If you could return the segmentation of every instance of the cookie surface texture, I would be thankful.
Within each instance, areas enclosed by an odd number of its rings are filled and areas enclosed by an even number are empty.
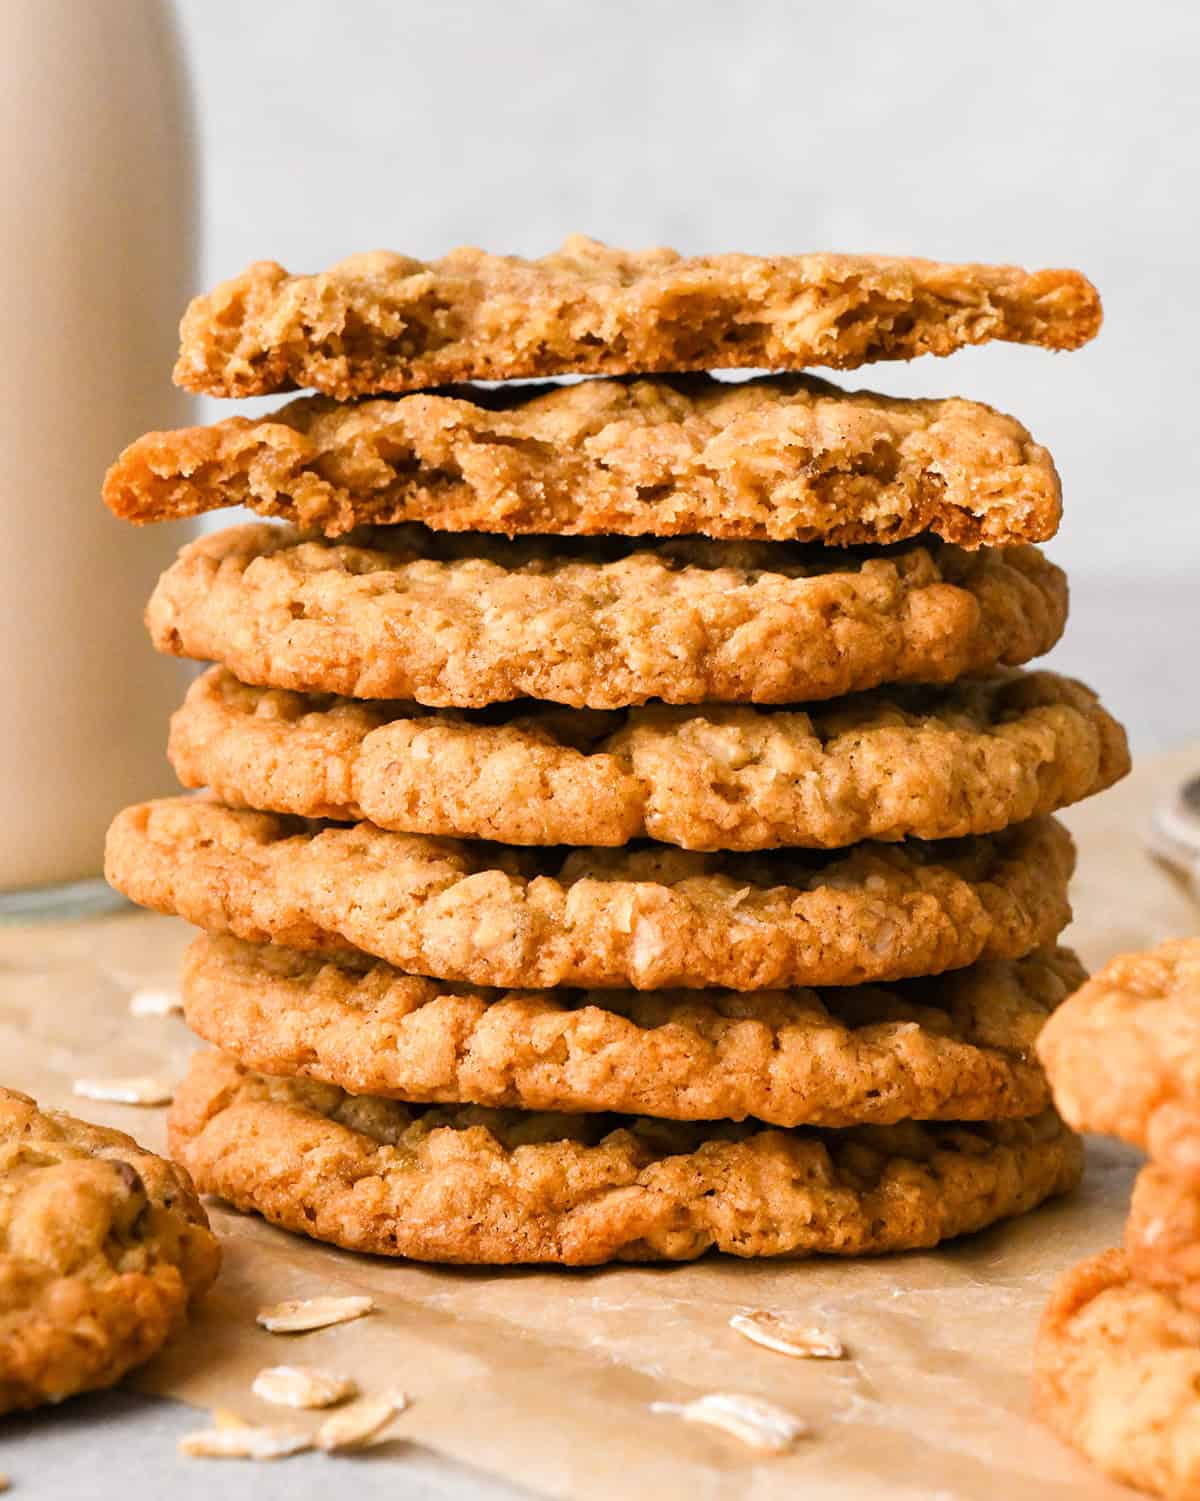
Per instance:
[[[772,1130],[753,1123],[692,1125],[636,1118],[407,1106],[322,1086],[254,1075],[217,1052],[198,1054],[171,1111],[171,1145],[202,1188],[283,1226],[352,1249],[437,1262],[593,1265],[613,1260],[690,1260],[713,1248],[742,1257],[872,1253],[928,1246],[1020,1213],[1074,1186],[1081,1168],[1080,1145],[1051,1111],[1028,1121],[970,1125],[899,1125],[831,1133]]]

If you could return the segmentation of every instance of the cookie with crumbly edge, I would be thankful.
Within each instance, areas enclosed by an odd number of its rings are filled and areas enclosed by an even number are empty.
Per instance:
[[[864,844],[836,853],[791,850],[767,855],[693,853],[658,845],[615,850],[521,849],[382,831],[369,824],[325,825],[224,807],[198,798],[173,798],[134,806],[119,814],[108,833],[106,870],[110,882],[136,903],[185,918],[208,931],[314,951],[362,950],[412,973],[499,987],[700,988],[762,989],[884,981],[961,967],[983,958],[1017,958],[1054,940],[1070,918],[1066,890],[1075,855],[1070,835],[1054,820],[1033,820],[995,835],[942,843]]]
[[[364,820],[400,832],[483,838],[509,844],[617,846],[643,836],[689,849],[833,848],[867,839],[948,838],[994,831],[1085,798],[1120,780],[1130,765],[1124,732],[1085,686],[1050,673],[1014,674],[931,689],[895,687],[805,710],[651,707],[605,713],[525,703],[510,712],[426,711],[412,704],[372,703],[245,686],[220,667],[198,677],[171,723],[169,757],[185,787],[209,787],[227,805],[347,822]]]
[[[783,1127],[888,1124],[907,1119],[983,1120],[1034,1115],[1050,1105],[1049,1089],[1033,1049],[1038,1031],[1058,1003],[1085,977],[1081,964],[1069,950],[1043,950],[1018,961],[988,961],[943,975],[879,986],[771,991],[488,990],[412,976],[364,955],[331,958],[202,934],[185,954],[182,988],[185,1016],[194,1031],[255,1072],[334,1084],[352,1092],[422,1102],[558,1111],[614,1112],[683,1120],[756,1119]]]
[[[143,1150],[128,1135],[39,1108],[31,1098],[14,1090],[0,1089],[0,1413],[29,1408],[116,1383],[126,1372],[149,1359],[185,1321],[189,1304],[206,1291],[219,1270],[219,1249],[185,1170]]]
[[[1122,955],[1105,965],[1062,1007],[1039,1039],[1039,1050],[1064,1117],[1079,1130],[1114,1135],[1145,1149],[1160,1166],[1200,1188],[1200,938],[1171,941],[1153,950]]]
[[[476,388],[346,404],[320,397],[302,398],[263,418],[236,417],[208,426],[145,434],[125,450],[106,477],[103,496],[116,515],[138,523],[190,516],[238,504],[331,537],[365,524],[423,523],[436,529],[521,534],[703,535],[731,539],[818,541],[836,545],[897,542],[926,531],[965,547],[1045,541],[1055,533],[1061,514],[1061,486],[1050,456],[1015,419],[965,399],[898,399],[867,392],[846,392],[807,376],[771,376],[733,384],[700,376],[536,387]]]
[[[927,1247],[1025,1211],[1075,1186],[1081,1169],[1081,1145],[1051,1110],[1030,1120],[971,1124],[905,1124],[834,1132],[775,1130],[753,1122],[691,1124],[632,1117],[413,1106],[309,1083],[251,1074],[217,1051],[197,1055],[171,1109],[171,1144],[201,1188],[286,1228],[357,1251],[450,1263],[594,1265],[609,1261],[691,1260],[712,1248],[741,1257],[868,1254]]]
[[[1165,1290],[1187,1307],[1200,1315],[1200,1184],[1176,1174],[1153,1159],[1139,1174],[1135,1182],[1124,1244],[1131,1269],[1136,1279]]]
[[[1200,1314],[1181,1305],[1169,1292],[1138,1282],[1123,1251],[1111,1250],[1073,1267],[1057,1283],[1040,1325],[1034,1355],[1034,1403],[1037,1414],[1100,1469],[1119,1482],[1180,1501],[1200,1494]]]
[[[868,361],[942,354],[994,340],[1073,350],[1094,337],[1101,323],[1100,297],[1078,271],[944,263],[914,258],[829,254],[763,257],[739,254],[685,257],[665,247],[629,252],[574,234],[557,251],[532,261],[464,246],[431,263],[384,250],[354,255],[315,275],[294,275],[266,260],[192,301],[182,320],[175,382],[191,391],[240,398],[309,386],[339,399],[378,392],[398,392],[462,381],[563,374],[639,374],[720,368],[799,369],[811,366],[853,368]]]
[[[342,544],[303,539],[290,529],[258,522],[193,540],[161,577],[148,606],[147,625],[159,651],[222,662],[244,683],[370,699],[408,699],[438,707],[480,707],[527,697],[578,707],[621,708],[657,698],[676,705],[722,701],[792,704],[832,697],[890,682],[941,682],[1024,662],[1049,649],[1060,636],[1068,610],[1065,575],[1032,546],[964,552],[948,544],[912,544],[862,553],[770,543],[721,543],[696,537],[656,543],[617,539],[519,540],[434,533],[418,526],[369,530]]]

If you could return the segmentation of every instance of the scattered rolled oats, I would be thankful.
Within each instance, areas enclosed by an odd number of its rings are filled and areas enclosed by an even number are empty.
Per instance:
[[[375,1305],[368,1295],[338,1297],[330,1296],[289,1300],[261,1309],[256,1317],[257,1324],[270,1332],[277,1333],[306,1332],[353,1320],[371,1312]]]
[[[325,1419],[316,1432],[315,1441],[317,1447],[326,1452],[350,1450],[364,1447],[384,1430],[393,1419],[408,1407],[408,1397],[404,1392],[392,1391],[361,1398]]]
[[[761,1398],[733,1393],[711,1393],[684,1404],[661,1402],[651,1404],[651,1411],[673,1413],[688,1421],[718,1428],[765,1455],[779,1455],[790,1451],[796,1440],[809,1432],[807,1423],[787,1411]]]
[[[340,1373],[314,1367],[282,1365],[263,1369],[255,1378],[252,1387],[254,1394],[267,1402],[291,1407],[308,1409],[329,1407],[358,1395],[358,1385],[353,1379]]]
[[[753,1343],[785,1355],[799,1358],[840,1359],[846,1354],[841,1340],[831,1332],[817,1327],[804,1325],[792,1317],[762,1309],[734,1315],[729,1320],[730,1327]]]
[[[298,1430],[254,1426],[240,1422],[230,1426],[216,1426],[184,1435],[179,1441],[179,1452],[192,1457],[221,1458],[243,1458],[257,1460],[270,1460],[289,1456],[312,1448],[312,1438]]]
[[[79,1078],[72,1085],[74,1095],[93,1100],[142,1106],[159,1106],[169,1104],[174,1096],[172,1086],[163,1080],[147,1076],[100,1079]]]
[[[136,1017],[165,1016],[183,1011],[182,997],[177,990],[161,987],[144,987],[136,991],[131,995],[128,1008],[131,1015]]]

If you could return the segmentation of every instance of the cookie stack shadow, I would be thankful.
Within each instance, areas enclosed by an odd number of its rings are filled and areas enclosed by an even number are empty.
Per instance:
[[[270,416],[146,436],[121,455],[104,489],[113,511],[139,523],[242,504],[286,523],[238,525],[187,545],[155,589],[146,620],[159,649],[212,662],[172,721],[169,752],[183,785],[209,792],[125,809],[109,832],[109,879],[135,901],[198,925],[182,978],[187,1022],[218,1050],[199,1053],[171,1111],[172,1149],[202,1188],[291,1229],[350,1248],[450,1262],[560,1262],[877,1252],[927,1246],[1027,1210],[1078,1181],[1080,1144],[1055,1114],[1034,1046],[1044,1019],[1085,978],[1075,956],[1059,947],[1074,851],[1054,813],[1125,774],[1125,735],[1086,687],[1024,665],[1054,645],[1067,618],[1066,580],[1034,545],[1057,529],[1061,495],[1052,460],[1017,421],[968,400],[897,400],[792,374],[719,382],[708,368],[853,366],[1000,339],[1072,349],[1096,333],[1100,304],[1079,274],[839,256],[682,259],[665,250],[628,255],[579,238],[533,263],[464,250],[429,264],[376,253],[303,278],[264,262],[188,309],[176,379],[191,389],[231,397],[317,387]],[[603,377],[564,385],[454,386],[445,383],[575,374]]]

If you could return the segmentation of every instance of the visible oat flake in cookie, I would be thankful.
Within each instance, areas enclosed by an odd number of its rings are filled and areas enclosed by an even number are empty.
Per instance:
[[[388,833],[369,825],[321,827],[181,797],[132,807],[118,816],[108,833],[108,880],[133,900],[215,932],[307,950],[363,950],[411,972],[490,986],[721,987],[750,990],[793,985],[845,985],[928,974],[990,958],[1017,958],[1054,939],[1070,917],[1065,891],[1075,858],[1069,834],[1053,820],[1034,820],[992,836],[944,843],[866,844],[832,854],[792,850],[770,855],[695,854],[658,846],[620,850],[523,850]]]
[[[891,682],[943,682],[1025,662],[1053,646],[1067,617],[1066,577],[1033,547],[990,548],[970,553],[946,544],[915,543],[858,552],[777,543],[579,539],[572,542],[438,534],[416,526],[367,529],[338,544],[303,539],[290,529],[251,523],[188,543],[159,581],[148,607],[146,624],[159,651],[221,662],[246,684],[369,699],[407,699],[431,706],[476,708],[526,697],[579,707],[614,709],[658,699],[675,704],[723,702],[796,703],[825,699]]]
[[[191,303],[183,319],[176,382],[198,393],[241,397],[310,386],[338,398],[435,386],[457,381],[552,375],[569,372],[614,374],[747,367],[793,370],[815,365],[849,368],[874,360],[941,354],[995,339],[1070,350],[1092,339],[1100,326],[1100,299],[1091,284],[1076,271],[940,263],[910,258],[828,254],[764,257],[736,254],[686,258],[666,248],[627,252],[575,234],[557,251],[534,261],[463,247],[432,263],[382,250],[350,257],[318,275],[291,275],[279,264],[263,261]]]
[[[1018,422],[979,404],[960,400],[902,400],[864,392],[849,393],[807,377],[774,377],[731,383],[700,376],[416,395],[346,405],[320,397],[303,398],[262,419],[231,418],[212,426],[146,434],[125,450],[106,478],[104,497],[116,514],[139,523],[241,505],[332,537],[358,526],[418,521],[440,530],[538,534],[702,535],[734,539],[819,541],[836,545],[895,542],[926,531],[968,547],[1047,540],[1055,532],[1061,511],[1060,485],[1050,456]]]
[[[1056,1005],[1080,983],[1085,972],[1069,951],[1040,951],[1020,961],[991,961],[938,976],[880,986],[784,991],[492,990],[411,976],[363,956],[336,959],[204,935],[196,939],[183,960],[187,1020],[192,1029],[252,1069],[408,1101],[476,1104],[537,1110],[607,1111],[672,1119],[756,1119],[781,1126],[887,1124],[906,1119],[993,1119],[1035,1115],[1051,1102],[1033,1051],[1038,1032]]]
[[[690,849],[833,848],[869,839],[940,838],[989,833],[1091,796],[1125,775],[1129,761],[1124,731],[1085,686],[1052,673],[1010,673],[936,689],[895,687],[800,710],[723,706],[688,708],[651,707],[605,713],[526,703],[501,711],[434,711],[244,686],[225,669],[214,667],[195,681],[172,721],[169,756],[184,786],[208,788],[230,805],[349,823],[362,820],[399,832],[491,839],[506,844],[616,846],[642,836]]]
[[[56,1112],[41,1112],[27,1096],[0,1089],[0,1413],[60,1400],[77,1392],[112,1386],[129,1370],[149,1359],[184,1324],[189,1303],[206,1290],[218,1271],[219,1251],[186,1172],[140,1148],[130,1137]]]
[[[741,1257],[864,1254],[930,1246],[1025,1210],[1076,1185],[1082,1164],[1080,1145],[1051,1111],[1027,1121],[862,1128],[833,1132],[772,1130],[754,1122],[689,1125],[645,1118],[487,1110],[476,1107],[423,1108],[297,1081],[256,1076],[214,1051],[198,1055],[171,1111],[171,1143],[203,1188],[288,1229],[353,1250],[451,1263],[592,1265],[614,1260],[690,1260],[713,1248]]]

